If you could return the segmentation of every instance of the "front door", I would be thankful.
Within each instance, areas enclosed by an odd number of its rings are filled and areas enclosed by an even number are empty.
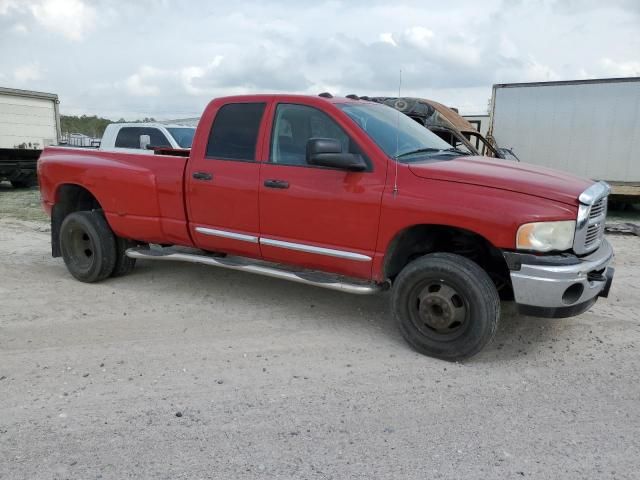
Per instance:
[[[364,155],[359,147],[336,121],[315,107],[291,103],[278,103],[274,109],[268,159],[261,165],[260,182],[260,240],[262,255],[267,260],[340,273],[360,278],[370,278],[378,228],[381,199],[387,173],[381,168],[375,169],[373,164],[365,157],[370,167],[366,172],[355,172],[309,165],[306,158],[306,145],[309,138],[331,138],[340,140],[344,151]]]
[[[259,235],[259,210],[258,201],[260,166],[257,156],[262,139],[261,126],[268,102],[266,96],[263,102],[258,99],[243,103],[228,103],[213,111],[210,117],[202,117],[201,122],[212,124],[207,144],[192,150],[186,174],[186,194],[191,235],[197,247],[211,251],[220,251],[260,258]]]

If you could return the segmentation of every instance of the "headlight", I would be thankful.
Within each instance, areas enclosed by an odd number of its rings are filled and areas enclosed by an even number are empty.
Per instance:
[[[565,221],[539,222],[525,224],[519,227],[517,234],[516,243],[517,249],[539,251],[539,252],[558,251],[569,250],[573,245],[576,221]]]

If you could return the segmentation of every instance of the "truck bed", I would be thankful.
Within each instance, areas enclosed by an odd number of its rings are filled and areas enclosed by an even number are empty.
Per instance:
[[[177,244],[190,245],[191,241],[187,229],[183,177],[188,157],[160,155],[145,155],[114,152],[105,152],[87,148],[48,147],[43,152],[38,163],[38,173],[40,177],[43,206],[49,213],[56,202],[56,197],[61,188],[70,185],[80,185],[89,191],[102,207],[112,229],[119,235],[153,243],[166,243],[167,239]]]

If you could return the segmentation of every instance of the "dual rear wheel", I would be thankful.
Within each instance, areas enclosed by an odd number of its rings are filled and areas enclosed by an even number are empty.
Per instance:
[[[126,256],[125,250],[134,245],[131,241],[118,237],[113,233],[101,212],[97,211],[80,211],[69,214],[63,221],[60,230],[60,243],[62,256],[69,271],[76,279],[89,283],[96,282],[111,277],[120,276],[130,272],[135,267],[135,260]]]

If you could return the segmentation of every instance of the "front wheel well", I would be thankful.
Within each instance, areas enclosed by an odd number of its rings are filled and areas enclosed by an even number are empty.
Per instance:
[[[53,207],[51,216],[52,254],[53,257],[60,257],[61,255],[59,234],[62,223],[69,214],[78,211],[84,211],[101,210],[102,207],[96,198],[90,191],[83,187],[75,184],[65,184],[58,187],[55,197],[55,203]]]
[[[394,280],[404,267],[412,261],[426,254],[438,252],[454,253],[470,259],[486,271],[493,281],[502,299],[511,299],[513,295],[508,267],[501,251],[482,236],[468,230],[456,227],[440,225],[414,225],[398,233],[392,241],[385,256],[383,267],[384,278]]]

